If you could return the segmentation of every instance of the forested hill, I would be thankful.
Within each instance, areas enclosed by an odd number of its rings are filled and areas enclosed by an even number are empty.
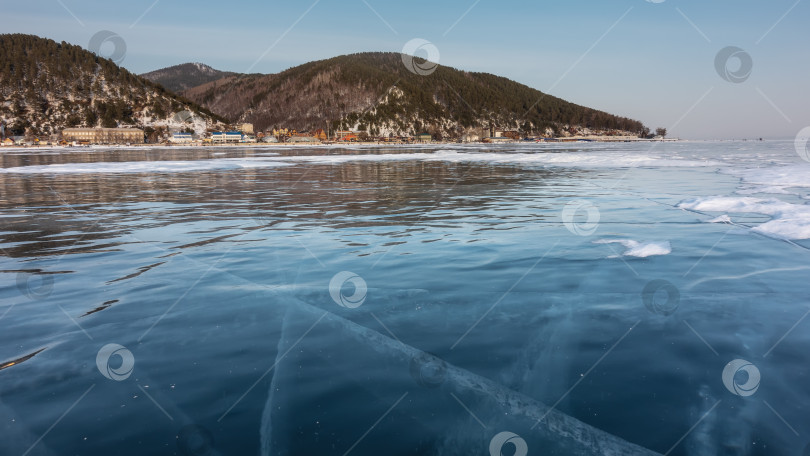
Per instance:
[[[191,88],[235,74],[236,73],[220,71],[201,63],[187,63],[154,71],[140,75],[143,77],[158,84],[175,93],[180,93]]]
[[[253,123],[258,131],[274,126],[298,129],[350,129],[368,132],[373,135],[431,133],[438,137],[454,138],[470,132],[481,133],[483,129],[520,130],[526,134],[603,133],[634,134],[646,130],[641,122],[574,104],[504,78],[489,74],[466,72],[443,66],[421,76],[403,63],[403,55],[396,53],[361,53],[312,62],[272,75],[223,73],[201,64],[187,64],[154,72],[149,76],[175,88],[192,87],[176,95],[159,84],[120,68],[115,63],[76,46],[30,35],[0,34],[0,119],[11,134],[45,135],[55,133],[66,127],[133,126],[151,130],[169,128],[191,130],[201,133],[218,121],[240,121]]]
[[[108,59],[102,58],[78,46],[30,35],[14,34],[0,34],[0,120],[7,125],[7,132],[13,134],[44,135],[56,133],[67,127],[102,127],[133,126],[148,129],[173,125],[201,131],[219,118],[206,109],[168,91],[161,86],[129,72]]]
[[[361,53],[312,62],[272,75],[233,75],[184,91],[183,95],[223,116],[253,123],[260,129],[277,126],[302,129],[313,128],[355,128],[372,134],[430,132],[455,137],[465,131],[492,127],[508,130],[521,130],[529,134],[560,133],[574,128],[639,133],[645,128],[641,122],[574,104],[502,77],[484,73],[475,73],[439,66],[431,74],[421,75],[409,70],[400,53]]]

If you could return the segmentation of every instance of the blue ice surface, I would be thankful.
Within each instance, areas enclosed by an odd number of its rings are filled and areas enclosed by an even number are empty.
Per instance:
[[[810,163],[803,162],[789,142],[685,142],[668,144],[449,146],[406,149],[229,149],[215,151],[102,149],[44,155],[29,152],[7,157],[4,167],[1,236],[0,395],[4,453],[132,454],[202,452],[233,454],[486,454],[494,436],[506,430],[521,437],[532,454],[620,454],[629,447],[642,454],[799,454],[807,443],[800,437],[810,398],[807,376],[808,243],[805,238]],[[97,352],[109,342],[125,346],[136,359],[132,375],[121,382],[104,378],[96,364]],[[724,367],[735,358],[749,361],[762,375],[754,395],[738,396],[723,384]],[[363,279],[365,290],[352,283],[330,288],[330,281],[345,270]],[[357,296],[363,295],[362,304],[352,309],[336,302]],[[733,384],[746,384],[745,373],[735,373]]]

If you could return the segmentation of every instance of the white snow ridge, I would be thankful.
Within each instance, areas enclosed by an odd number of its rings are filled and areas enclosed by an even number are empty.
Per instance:
[[[605,239],[592,242],[595,244],[621,244],[626,250],[620,255],[613,255],[608,258],[616,258],[623,256],[642,258],[653,256],[661,256],[670,254],[672,250],[670,242],[666,241],[660,242],[643,242],[627,239],[622,239],[614,240]]]
[[[789,203],[773,198],[768,199],[749,197],[711,197],[709,198],[699,198],[687,200],[679,204],[678,207],[695,211],[721,213],[754,213],[770,216],[771,220],[754,227],[752,231],[771,237],[781,239],[795,240],[810,239],[810,205]]]

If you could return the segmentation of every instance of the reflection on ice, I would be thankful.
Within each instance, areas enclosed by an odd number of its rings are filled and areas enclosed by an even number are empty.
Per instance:
[[[215,170],[226,170],[256,168],[272,168],[290,165],[288,164],[266,160],[217,159],[216,160],[180,161],[149,161],[110,163],[101,162],[78,164],[65,164],[37,165],[9,168],[0,168],[0,173],[39,174],[72,174],[95,173],[104,174],[127,173],[166,173],[193,172]]]

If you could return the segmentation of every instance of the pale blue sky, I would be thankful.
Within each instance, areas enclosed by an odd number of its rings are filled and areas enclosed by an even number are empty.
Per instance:
[[[460,1],[306,0],[299,2],[238,1],[228,2],[165,0],[130,1],[110,0],[33,0],[3,5],[3,31],[34,34],[87,47],[92,36],[103,29],[115,32],[125,40],[128,49],[122,65],[137,73],[195,60],[226,71],[271,73],[313,60],[362,51],[400,51],[408,40],[420,37],[434,43],[441,53],[440,64],[471,71],[482,71],[502,75],[570,101],[638,119],[651,127],[669,127],[671,135],[687,138],[791,138],[810,123],[810,92],[807,88],[810,71],[810,1],[782,0],[658,0]],[[722,79],[715,67],[715,56],[726,46],[737,46],[750,55],[754,65],[748,79],[738,84]],[[731,59],[729,69],[735,72],[740,61]],[[100,52],[112,52],[109,43]]]

